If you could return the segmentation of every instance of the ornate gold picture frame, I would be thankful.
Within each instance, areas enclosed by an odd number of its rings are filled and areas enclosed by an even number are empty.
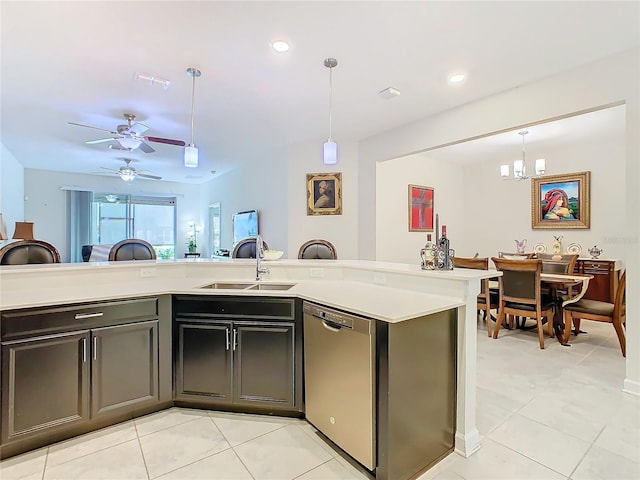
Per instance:
[[[307,189],[307,215],[342,215],[342,191],[341,173],[313,173],[306,175]]]
[[[570,174],[552,175],[532,179],[531,188],[531,223],[532,229],[590,229],[590,171]]]

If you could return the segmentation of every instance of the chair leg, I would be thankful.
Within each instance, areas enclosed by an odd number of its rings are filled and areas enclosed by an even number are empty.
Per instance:
[[[553,326],[554,320],[554,316],[552,313],[551,317],[547,316],[547,332],[549,336],[549,337],[553,338],[554,336],[554,331]]]
[[[542,323],[542,317],[538,317],[540,318],[536,318],[538,331],[540,349],[544,349],[544,329]]]
[[[613,325],[615,330],[618,338],[623,356],[624,357],[626,357],[626,339],[624,330],[620,322],[615,322],[614,320]]]
[[[571,331],[571,327],[573,319],[570,311],[565,310],[564,313],[564,329],[562,341],[561,344],[565,345],[569,342]]]
[[[505,315],[504,310],[500,308],[498,313],[498,317],[493,330],[493,338],[496,339],[501,325],[504,320]]]

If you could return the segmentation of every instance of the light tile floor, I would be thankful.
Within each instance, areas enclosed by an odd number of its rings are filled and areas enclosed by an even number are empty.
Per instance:
[[[625,366],[611,325],[583,322],[589,334],[578,337],[570,348],[560,346],[556,340],[546,338],[546,350],[540,351],[535,332],[502,331],[498,340],[489,339],[482,324],[478,332],[478,398],[477,421],[483,447],[468,459],[452,454],[421,476],[420,480],[524,479],[621,480],[640,479],[640,398],[621,392]],[[366,478],[320,439],[305,420],[174,408],[82,436],[0,462],[1,480],[188,479],[227,480],[362,480]]]

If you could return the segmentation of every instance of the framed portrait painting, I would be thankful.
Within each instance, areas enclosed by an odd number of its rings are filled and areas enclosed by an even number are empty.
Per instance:
[[[307,191],[307,215],[341,215],[342,211],[342,196],[341,173],[314,173],[306,175]]]
[[[408,185],[408,215],[409,231],[426,232],[430,232],[434,231],[434,189],[430,187],[426,187],[415,185]]]
[[[590,229],[590,171],[570,174],[552,175],[532,179],[531,188],[531,223],[532,229]]]

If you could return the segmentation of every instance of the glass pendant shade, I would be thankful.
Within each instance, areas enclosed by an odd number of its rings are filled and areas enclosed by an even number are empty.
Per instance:
[[[546,165],[545,158],[535,159],[535,169],[536,175],[542,175],[545,173]]]
[[[184,166],[192,168],[198,167],[198,149],[194,144],[189,144],[189,146],[185,147],[184,154]]]
[[[324,143],[324,152],[323,159],[325,165],[333,165],[337,163],[337,144],[332,141],[328,141]]]
[[[509,177],[509,165],[505,164],[500,166],[500,171],[501,177],[505,178]]]

